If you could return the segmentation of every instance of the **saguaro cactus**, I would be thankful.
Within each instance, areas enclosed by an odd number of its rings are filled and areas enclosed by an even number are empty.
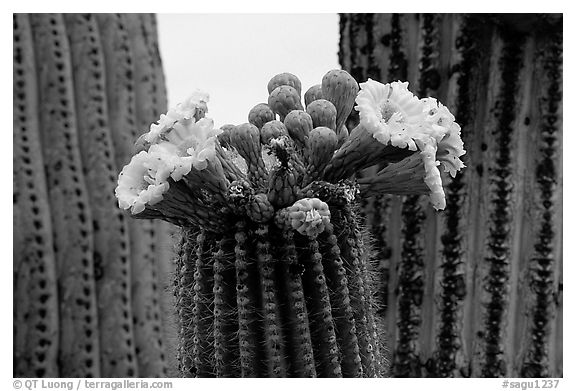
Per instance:
[[[59,353],[62,376],[98,376],[100,372],[98,324],[93,259],[93,228],[85,177],[80,175],[82,168],[78,137],[69,44],[62,15],[30,15],[34,38],[37,64],[40,96],[40,101],[51,102],[51,107],[40,111],[41,136],[49,199],[51,207],[59,293],[60,333]]]
[[[28,17],[23,15],[14,15],[14,131],[13,135],[14,155],[14,259],[14,375],[26,375],[41,377],[58,377],[57,356],[58,352],[59,328],[56,268],[52,234],[52,226],[41,149],[38,112],[38,86],[36,80],[35,59],[33,47],[33,36]]]
[[[14,294],[14,376],[89,377],[164,376],[166,372],[160,323],[165,316],[160,309],[160,276],[154,271],[160,261],[169,264],[169,238],[163,233],[164,248],[154,248],[135,234],[140,222],[126,219],[113,195],[118,168],[128,161],[139,121],[165,110],[165,95],[152,15],[16,14],[14,18],[14,266]],[[167,232],[157,223],[145,222],[149,233]],[[137,89],[149,87],[135,77],[151,81],[150,91]]]
[[[307,111],[302,110],[300,81],[288,72],[276,76],[268,83],[270,105],[259,103],[248,114],[249,123],[214,129],[213,120],[205,116],[209,96],[200,90],[162,116],[138,140],[136,153],[120,173],[116,193],[120,206],[139,219],[161,219],[183,227],[176,269],[175,292],[180,331],[179,361],[182,376],[261,377],[373,377],[386,375],[388,364],[373,293],[373,274],[368,243],[356,202],[358,192],[430,194],[434,207],[442,209],[444,201],[440,172],[434,163],[437,157],[453,176],[463,166],[459,158],[464,153],[457,123],[448,110],[434,99],[420,100],[407,89],[407,83],[382,84],[373,80],[359,85],[346,71],[328,71],[321,86],[323,99],[309,102]],[[357,184],[351,179],[362,168],[389,162],[393,179],[384,173]],[[342,119],[347,117],[356,101],[362,123],[348,134]]]
[[[376,196],[363,200],[363,212],[375,237],[376,257],[380,263],[381,298],[387,304],[385,312],[390,347],[394,356],[392,374],[396,376],[562,376],[562,270],[561,133],[562,17],[555,15],[341,14],[340,19],[340,64],[357,79],[407,80],[421,96],[437,96],[455,111],[467,152],[463,159],[469,169],[459,174],[446,185],[446,210],[439,214],[414,197]],[[375,169],[363,171],[364,178],[373,177]],[[351,116],[348,126],[353,126],[355,118]]]

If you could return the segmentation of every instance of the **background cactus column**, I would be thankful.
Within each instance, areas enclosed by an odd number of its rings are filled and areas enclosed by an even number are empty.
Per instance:
[[[155,235],[144,241],[130,227],[138,227],[139,221],[128,221],[118,208],[113,192],[117,182],[116,174],[132,153],[133,136],[140,133],[139,116],[155,117],[166,109],[165,91],[156,38],[154,15],[16,14],[14,18],[14,246],[14,334],[14,376],[89,377],[166,376],[168,370],[164,351],[172,318],[161,310],[161,302],[171,300],[169,293],[161,295],[171,269],[172,245],[165,224],[144,222]],[[161,241],[163,245],[152,248],[151,243]]]
[[[340,64],[358,80],[370,77],[385,81],[406,80],[423,97],[430,94],[454,108],[467,151],[463,162],[469,167],[446,185],[446,211],[438,214],[408,198],[385,196],[364,200],[364,213],[375,237],[377,259],[381,266],[381,290],[379,295],[388,305],[385,311],[389,344],[395,358],[392,374],[396,376],[562,376],[562,275],[561,270],[562,204],[561,141],[562,17],[557,15],[340,14]],[[411,276],[406,275],[406,267],[417,265],[408,254],[418,254],[420,264]],[[401,345],[405,328],[413,332],[408,345]],[[409,369],[398,361],[400,355],[411,357]],[[411,326],[400,317],[409,307]],[[540,314],[546,302],[546,321]],[[356,119],[351,115],[348,128],[352,128]],[[365,170],[364,176],[374,175],[374,170]]]
[[[74,81],[80,152],[86,165],[85,173],[92,214],[94,234],[94,266],[97,289],[98,314],[100,333],[100,343],[102,362],[102,372],[121,377],[137,376],[137,365],[135,358],[130,289],[131,276],[129,239],[126,220],[122,212],[117,207],[113,193],[114,189],[115,166],[106,105],[105,88],[104,58],[95,15],[67,14],[65,18],[66,28],[71,48]]]
[[[32,32],[28,15],[14,15],[14,83],[13,87],[14,101],[13,165],[14,193],[14,239],[13,262],[14,284],[13,306],[14,346],[14,376],[59,377],[59,370],[57,361],[59,342],[59,327],[56,264],[53,244],[51,216],[42,156],[38,113],[38,87],[36,79],[35,57]]]
[[[79,147],[79,135],[77,131],[77,114],[75,106],[70,48],[62,15],[35,14],[30,16],[34,37],[38,75],[39,101],[46,103],[39,107],[40,130],[50,206],[52,213],[52,222],[58,281],[60,327],[59,359],[61,368],[60,375],[66,377],[100,377],[99,336],[94,269],[94,245],[92,215]]]

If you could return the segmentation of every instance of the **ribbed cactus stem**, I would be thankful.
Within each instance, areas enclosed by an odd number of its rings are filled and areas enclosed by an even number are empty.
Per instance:
[[[129,228],[131,237],[132,261],[132,268],[134,275],[132,286],[132,305],[134,329],[139,372],[140,376],[160,377],[166,375],[166,369],[162,347],[160,324],[159,294],[155,260],[156,250],[155,237],[156,231],[152,221],[133,221]],[[136,226],[141,222],[142,226]]]
[[[281,269],[286,283],[286,312],[288,313],[287,334],[288,342],[287,349],[292,355],[292,362],[291,371],[294,376],[301,377],[316,377],[316,373],[313,349],[303,284],[300,271],[302,266],[298,264],[297,254],[294,239],[294,230],[287,229],[282,232],[283,242],[283,252]]]
[[[257,240],[256,247],[256,258],[260,280],[260,286],[263,315],[264,336],[266,353],[266,360],[268,367],[268,376],[273,377],[286,377],[286,364],[284,360],[283,344],[277,297],[277,293],[275,281],[274,260],[271,255],[270,241],[268,229],[268,225],[260,224],[255,231]]]
[[[366,247],[370,245],[365,242],[367,235],[361,225],[359,216],[354,215],[355,224],[353,226],[354,241],[357,247],[360,251],[359,268],[361,279],[364,285],[365,303],[364,309],[366,318],[369,343],[367,349],[371,354],[373,360],[374,370],[373,377],[380,377],[388,366],[384,359],[383,353],[380,348],[383,344],[382,337],[378,331],[376,314],[377,306],[372,291],[372,286],[374,285],[372,272],[369,269],[368,264],[370,261],[370,253]]]
[[[54,14],[35,14],[30,17],[34,38],[40,95],[39,102],[52,102],[52,110],[40,110],[40,120],[43,152],[54,232],[54,245],[59,283],[60,313],[60,377],[79,377],[100,376],[98,325],[93,258],[93,227],[90,207],[80,154],[74,105],[72,68],[70,60],[70,49],[62,16]]]
[[[238,332],[239,341],[241,373],[242,377],[257,377],[259,374],[259,357],[256,339],[258,324],[255,304],[255,295],[247,259],[247,244],[246,223],[240,220],[236,225],[236,229],[235,238],[236,242],[235,251],[236,284],[239,329]]]
[[[561,154],[559,141],[562,137],[562,126],[560,121],[562,113],[562,56],[560,56],[563,40],[560,26],[555,31],[542,51],[542,57],[543,67],[546,72],[543,85],[545,99],[542,100],[545,122],[540,125],[541,140],[540,151],[542,157],[536,171],[539,197],[543,207],[534,250],[535,255],[530,261],[531,267],[529,281],[530,286],[535,295],[530,322],[530,328],[533,337],[521,369],[522,376],[531,377],[539,377],[550,376],[554,356],[550,354],[548,345],[550,337],[552,322],[554,315],[553,311],[558,302],[555,284],[555,264],[560,261],[554,259],[554,239],[559,233],[556,227],[555,216],[561,209],[561,200],[555,197],[559,183],[561,168],[555,160]]]
[[[194,276],[198,244],[196,240],[198,235],[194,230],[188,229],[182,229],[182,236],[176,262],[176,274],[174,295],[176,300],[175,305],[179,321],[179,346],[178,353],[179,369],[182,376],[187,377],[193,376],[192,369],[194,365],[193,359],[191,353],[192,349],[187,343],[192,340],[191,335],[193,326],[192,311]]]
[[[186,236],[185,241],[195,242],[194,296],[185,296],[191,279],[183,274],[177,282],[179,310],[182,332],[180,357],[181,367],[198,376],[287,377],[359,377],[378,374],[374,367],[377,363],[373,353],[377,337],[370,312],[369,289],[365,282],[367,272],[360,258],[365,255],[361,250],[363,233],[359,230],[355,218],[341,219],[338,229],[347,229],[345,235],[349,242],[347,255],[354,257],[355,289],[360,286],[362,298],[354,301],[344,262],[341,258],[339,240],[326,215],[330,213],[328,205],[316,198],[300,201],[298,206],[279,210],[272,221],[266,203],[270,206],[265,195],[259,200],[252,194],[250,218],[240,217],[231,230],[216,233],[203,229],[196,239]],[[292,209],[306,207],[314,204],[323,214],[322,230],[308,221],[301,222],[309,225],[304,231],[294,228],[300,215]],[[320,186],[320,190],[334,190],[331,194],[336,215],[342,204],[349,202],[352,192],[348,184],[332,185],[326,184],[327,188]],[[363,324],[362,345],[358,342],[356,325],[359,321]],[[189,274],[184,261],[179,263],[178,273]],[[190,256],[190,244],[183,244],[185,256]],[[238,198],[242,192],[234,188],[231,193]],[[181,306],[189,305],[193,310],[186,312]],[[314,194],[314,187],[307,189]]]
[[[128,377],[137,375],[137,364],[135,358],[132,324],[130,281],[130,256],[128,230],[124,215],[117,207],[117,202],[114,196],[114,188],[116,184],[116,170],[108,120],[106,103],[103,54],[96,20],[93,15],[65,14],[65,21],[71,49],[80,150],[83,161],[89,163],[84,170],[87,180],[88,195],[92,208],[92,215],[94,231],[94,265],[97,279],[96,283],[99,319],[102,375],[106,377]]]
[[[365,312],[366,310],[367,326],[368,334],[371,341],[368,348],[372,352],[372,356],[374,359],[375,372],[373,376],[378,377],[382,376],[388,366],[388,362],[385,360],[383,348],[384,348],[383,336],[379,330],[377,321],[381,321],[376,318],[377,305],[371,289],[368,288],[373,284],[367,263],[369,262],[367,255],[367,251],[364,251],[360,268],[367,291]],[[361,248],[365,248],[364,240],[364,236],[359,230],[355,232],[359,238],[357,241],[361,244]]]
[[[13,262],[14,288],[13,304],[14,314],[13,372],[15,377],[58,377],[58,333],[59,323],[56,266],[53,241],[50,208],[44,172],[44,160],[42,156],[38,117],[38,95],[31,27],[28,14],[13,14],[14,39],[13,116],[13,144],[14,216],[13,220],[14,234]]]
[[[496,166],[491,174],[490,181],[497,190],[491,198],[490,228],[488,238],[489,253],[485,260],[488,267],[488,273],[485,285],[489,298],[485,304],[486,308],[484,323],[486,331],[485,338],[485,359],[482,369],[482,375],[486,377],[498,377],[503,376],[506,370],[503,343],[505,336],[505,317],[509,304],[508,291],[511,277],[510,246],[510,223],[513,217],[511,211],[510,198],[509,194],[513,191],[510,178],[512,174],[510,145],[514,142],[513,136],[515,115],[513,112],[506,115],[499,113],[497,125],[498,136],[496,140],[498,145],[495,156]],[[520,81],[519,72],[522,66],[522,51],[525,41],[513,34],[507,34],[504,38],[503,52],[499,62],[502,74],[503,83],[498,94],[499,100],[499,110],[506,108],[514,107],[517,103],[517,92]]]
[[[131,133],[137,129],[135,116],[134,67],[133,54],[126,29],[126,15],[118,14],[111,15],[103,14],[96,14],[101,38],[102,49],[104,53],[106,80],[106,88],[109,124],[114,145],[114,156],[118,170],[128,163],[133,152],[133,144],[135,140]]]
[[[380,250],[376,255],[382,268],[381,282],[390,338],[390,349],[398,360],[394,369],[396,375],[421,376],[557,376],[562,374],[562,282],[561,195],[562,172],[560,138],[562,126],[562,42],[553,44],[554,69],[548,69],[539,61],[562,27],[562,16],[550,14],[513,15],[379,14],[340,14],[339,64],[359,81],[367,78],[409,81],[420,97],[436,97],[454,112],[467,151],[462,160],[468,168],[451,179],[441,177],[447,199],[444,213],[435,213],[415,198],[380,197],[390,189],[374,188],[364,210],[372,227]],[[321,179],[335,182],[355,165],[356,156],[337,154]],[[373,164],[382,151],[365,151],[361,142],[349,149],[362,152],[357,162]],[[355,114],[345,122],[352,130],[361,115]],[[355,128],[342,148],[347,149],[357,136]],[[379,167],[369,167],[362,174],[363,179],[369,178]],[[548,92],[548,76],[556,81]],[[393,182],[395,187],[404,180],[404,175]],[[545,137],[540,139],[539,131],[544,125]],[[402,233],[401,226],[410,227],[410,232]],[[401,195],[418,194],[412,190]],[[306,93],[306,105],[312,104]]]
[[[303,277],[305,285],[304,286],[308,302],[312,334],[314,341],[314,355],[316,360],[318,375],[324,377],[342,377],[342,371],[340,363],[340,351],[337,343],[335,325],[330,301],[329,290],[327,284],[318,241],[315,239],[309,239],[305,245],[306,246],[301,255],[301,260],[305,265],[306,269]]]
[[[218,244],[218,249],[213,258],[214,284],[213,290],[214,294],[214,350],[216,377],[235,377],[237,373],[239,357],[238,345],[236,337],[238,330],[235,290],[234,251],[234,247],[235,243],[234,238],[227,235],[220,240]]]
[[[196,268],[194,273],[193,320],[193,340],[192,351],[195,373],[196,377],[209,377],[214,375],[211,364],[213,361],[213,320],[212,301],[213,271],[211,266],[212,244],[205,231],[201,230],[197,238],[198,243],[196,261]]]
[[[421,319],[420,308],[422,304],[423,294],[422,286],[423,282],[421,275],[423,267],[422,251],[419,245],[418,238],[425,215],[420,209],[418,196],[409,196],[405,199],[402,209],[403,226],[402,231],[403,236],[402,259],[400,265],[398,302],[399,316],[398,322],[399,344],[402,348],[395,357],[395,375],[403,377],[417,376],[420,370],[417,347],[417,340]]]
[[[138,244],[144,252],[138,257],[132,257],[134,274],[133,289],[134,304],[133,309],[135,320],[135,331],[140,375],[155,376],[166,376],[167,370],[164,345],[162,341],[160,295],[159,276],[158,241],[162,240],[156,222],[137,221],[138,227],[133,227],[140,231],[139,239],[143,241]],[[142,130],[148,128],[150,123],[158,117],[160,110],[156,102],[156,71],[151,61],[146,35],[152,33],[147,30],[141,14],[126,14],[124,21],[124,27],[127,33],[129,46],[132,52],[134,84],[134,93],[136,128],[126,129],[122,131],[131,133],[128,139],[130,147],[134,144]]]
[[[340,250],[332,223],[327,223],[323,236],[326,240],[322,243],[323,261],[327,282],[331,295],[332,308],[335,320],[337,339],[342,352],[342,374],[346,377],[362,377],[363,373],[357,336],[354,315],[351,305],[350,293],[348,287],[348,282],[344,265],[340,256]]]
[[[360,235],[356,213],[350,206],[343,206],[341,214],[341,223],[335,222],[339,232],[343,233],[339,241],[339,245],[341,250],[341,255],[348,278],[349,290],[351,294],[351,304],[353,309],[361,358],[365,377],[374,377],[376,373],[374,362],[373,346],[371,342],[371,335],[368,324],[366,290],[365,282],[362,273],[361,260],[362,252],[361,243],[359,239]]]
[[[106,90],[109,124],[113,143],[114,157],[118,170],[129,162],[133,152],[134,143],[142,130],[148,128],[151,121],[156,118],[156,105],[153,101],[158,93],[154,89],[155,70],[150,66],[148,49],[142,35],[148,33],[142,23],[140,14],[96,14],[104,57],[106,81]],[[166,374],[165,358],[162,344],[160,298],[156,267],[158,233],[155,222],[137,221],[130,219],[128,223],[128,232],[130,239],[132,282],[132,309],[135,345],[139,376],[162,376]]]
[[[162,292],[160,298],[162,341],[166,358],[167,376],[173,377],[178,374],[177,369],[178,361],[173,352],[177,350],[177,322],[176,315],[173,310],[173,298],[165,292],[170,288],[170,281],[174,274],[174,262],[177,247],[174,239],[178,230],[174,225],[160,221],[156,221],[158,241],[163,244],[157,247],[158,278]],[[167,110],[167,97],[166,84],[161,57],[159,51],[159,38],[156,14],[140,14],[142,22],[141,35],[143,35],[147,50],[147,60],[152,70],[151,74],[152,82],[150,99],[153,107],[151,117]]]

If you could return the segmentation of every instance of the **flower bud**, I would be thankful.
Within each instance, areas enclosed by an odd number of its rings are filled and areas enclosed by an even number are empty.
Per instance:
[[[269,82],[267,88],[269,94],[271,94],[274,89],[280,86],[286,85],[292,87],[296,90],[299,98],[301,94],[301,83],[297,76],[286,72],[287,73],[276,74]]]
[[[304,98],[305,102],[306,107],[307,106],[312,102],[319,99],[324,99],[324,97],[322,93],[321,84],[317,84],[309,88],[305,94]]]
[[[301,110],[303,109],[302,105],[300,101],[300,97],[296,89],[290,86],[286,85],[281,85],[273,90],[268,98],[268,104],[272,110],[280,115],[282,121],[290,111],[295,110]]]
[[[269,105],[265,103],[259,103],[251,109],[248,115],[248,122],[254,125],[259,129],[261,129],[263,125],[270,121],[275,120],[275,115]]]

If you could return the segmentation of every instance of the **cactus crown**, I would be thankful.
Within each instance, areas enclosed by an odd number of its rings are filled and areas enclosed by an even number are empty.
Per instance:
[[[207,110],[208,95],[198,91],[190,98],[160,118],[143,137],[148,143],[138,143],[139,152],[121,173],[117,193],[120,206],[144,217],[163,218],[174,222],[174,215],[186,216],[180,220],[192,225],[207,223],[205,227],[221,232],[231,225],[208,223],[209,215],[217,214],[215,221],[220,222],[239,215],[255,216],[249,209],[266,207],[276,212],[305,197],[302,189],[316,181],[331,183],[338,188],[344,180],[352,179],[359,170],[377,164],[388,166],[375,176],[361,179],[360,188],[370,195],[377,191],[395,194],[430,193],[433,205],[440,210],[445,206],[439,163],[453,176],[463,167],[460,156],[465,153],[460,136],[460,128],[447,108],[432,98],[418,99],[408,89],[408,83],[396,82],[384,85],[371,79],[359,85],[346,71],[331,71],[324,77],[318,94],[318,86],[312,86],[309,96],[322,96],[328,99],[316,99],[308,103],[307,112],[302,110],[298,78],[288,73],[275,76],[268,85],[272,104],[259,103],[248,114],[249,123],[214,129],[212,120],[203,117]],[[355,101],[360,112],[360,124],[349,133],[342,133],[343,120],[351,111]],[[239,202],[238,188],[230,185],[236,180],[246,180],[253,193],[264,195]],[[193,196],[194,209],[179,201],[190,199],[178,189]],[[420,159],[409,158],[418,152]],[[181,186],[172,186],[173,182],[180,182]]]

